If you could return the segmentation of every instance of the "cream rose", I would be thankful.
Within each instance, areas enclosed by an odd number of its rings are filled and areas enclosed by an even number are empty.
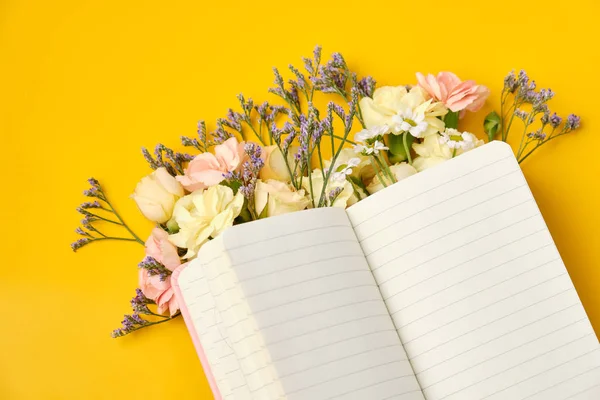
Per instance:
[[[231,188],[219,184],[202,191],[197,191],[180,199],[175,205],[173,212],[173,219],[179,228],[178,233],[169,236],[169,241],[178,247],[188,249],[184,258],[189,259],[194,257],[202,245],[211,238],[218,236],[227,228],[233,225],[233,221],[240,213],[244,203],[244,199],[241,191],[234,195]]]
[[[354,194],[353,185],[347,180],[341,181],[341,182],[330,179],[325,191],[326,204],[333,207],[339,207],[344,208],[354,203],[350,200]],[[312,189],[314,192],[314,196],[315,206],[317,206],[320,198],[324,183],[323,174],[320,169],[314,169],[311,174],[311,179],[304,177],[301,184],[308,194],[310,200],[311,187],[310,182],[312,179]],[[342,190],[334,200],[333,204],[329,204],[328,195],[334,190]],[[313,205],[309,203],[309,207],[313,207]]]
[[[263,156],[264,164],[259,173],[259,178],[265,181],[272,179],[280,181],[289,182],[290,180],[290,175],[283,154],[276,145],[263,147]]]
[[[168,173],[166,169],[161,167],[157,169],[152,173],[144,178],[138,183],[134,192],[131,196],[144,216],[151,221],[159,223],[164,223],[170,219],[173,211],[174,206],[177,200],[184,195],[184,191],[182,187],[176,179]]]
[[[419,172],[432,167],[463,153],[468,150],[461,148],[453,149],[449,147],[448,142],[445,138],[438,135],[433,135],[429,137],[425,137],[422,143],[414,143],[412,147],[413,149],[418,155],[413,161],[413,165]],[[465,148],[470,149],[484,145],[484,141],[477,139],[472,133],[464,132],[459,135],[461,139],[469,143],[469,146],[465,146]]]
[[[258,180],[256,184],[255,195],[255,208],[257,215],[261,215],[264,211],[266,206],[266,215],[269,217],[280,215],[305,209],[308,205],[309,201],[303,189],[296,191],[291,188],[287,183],[271,179],[266,181]]]
[[[393,173],[397,181],[399,181],[417,173],[417,171],[414,167],[409,164],[405,163],[400,163],[389,167],[391,172]],[[384,189],[383,185],[380,181],[378,176],[374,176],[373,180],[371,182],[367,187],[367,191],[372,194]]]

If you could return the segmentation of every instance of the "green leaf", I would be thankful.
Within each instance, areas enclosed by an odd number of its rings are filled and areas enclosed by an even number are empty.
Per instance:
[[[447,128],[451,128],[456,129],[458,128],[459,114],[458,110],[457,112],[447,111],[449,112],[445,115],[443,120]]]
[[[486,117],[484,121],[484,130],[487,135],[490,142],[493,141],[496,135],[499,131],[502,125],[501,116],[495,111],[491,111]]]
[[[407,156],[404,145],[403,140],[403,135],[407,135],[407,144],[410,149],[415,138],[407,132],[405,132],[401,135],[388,134],[388,145],[389,149],[388,156],[390,163],[395,164],[407,160]]]

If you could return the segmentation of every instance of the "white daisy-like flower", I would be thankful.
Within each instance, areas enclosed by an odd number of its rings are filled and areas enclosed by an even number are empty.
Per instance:
[[[468,132],[462,132],[462,133],[455,129],[451,128],[446,128],[441,134],[439,141],[441,144],[445,144],[448,148],[453,149],[460,149],[464,151],[470,150],[476,147],[476,137],[472,134]]]
[[[386,134],[390,131],[390,127],[387,125],[381,125],[379,126],[374,126],[370,128],[361,130],[360,132],[356,133],[354,138],[356,142],[366,142],[375,138],[380,137]]]
[[[348,161],[348,162],[340,171],[336,172],[332,175],[333,180],[340,182],[345,180],[347,176],[351,175],[354,167],[358,166],[361,162],[362,161],[358,158],[353,158]]]
[[[376,140],[372,145],[368,145],[358,144],[354,146],[354,149],[355,153],[365,155],[375,155],[379,154],[379,151],[384,150],[388,150],[388,146],[387,148],[384,143],[379,141],[380,140]]]
[[[425,116],[423,112],[417,112],[408,108],[398,112],[397,114],[391,117],[392,123],[392,130],[394,133],[409,132],[413,136],[417,138],[422,138],[430,125],[425,120]]]

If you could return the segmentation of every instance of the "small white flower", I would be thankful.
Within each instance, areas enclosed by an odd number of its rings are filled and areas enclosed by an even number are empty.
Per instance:
[[[445,144],[448,148],[453,149],[462,149],[463,151],[467,151],[475,148],[476,144],[474,135],[468,132],[464,132],[462,133],[455,129],[451,128],[447,128],[444,132],[441,133],[439,140],[441,144]]]
[[[379,126],[374,126],[368,129],[364,129],[359,132],[355,134],[355,141],[358,142],[367,142],[367,141],[384,135],[390,131],[389,126],[385,125]]]
[[[373,153],[375,154],[379,154],[379,151],[382,150],[388,150],[388,147],[385,146],[385,144],[379,141],[375,141],[373,148]]]
[[[391,117],[392,123],[392,131],[397,134],[404,132],[409,132],[413,136],[417,138],[423,137],[423,135],[427,130],[429,125],[425,120],[425,115],[421,112],[416,112],[410,109],[400,110],[396,115]]]
[[[332,175],[332,178],[336,181],[340,182],[346,180],[346,177],[352,174],[352,169],[360,164],[361,160],[358,158],[353,158],[348,161],[348,162],[340,171],[336,172]]]

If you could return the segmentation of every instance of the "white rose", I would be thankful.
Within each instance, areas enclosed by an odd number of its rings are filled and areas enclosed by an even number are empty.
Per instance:
[[[351,198],[354,194],[353,186],[348,180],[336,181],[330,177],[329,181],[325,190],[324,195],[328,206],[345,208],[352,204]],[[314,169],[311,174],[311,179],[304,177],[301,184],[308,194],[310,200],[311,186],[310,182],[312,181],[312,188],[314,195],[315,206],[318,206],[319,201],[323,188],[324,183],[323,172],[319,169]],[[339,187],[342,190],[334,200],[333,204],[329,204],[328,199],[330,193]],[[310,202],[308,207],[314,207]]]
[[[287,182],[291,181],[289,171],[282,153],[276,145],[263,147],[263,154],[264,164],[259,173],[260,179],[265,181],[271,179]]]
[[[177,200],[184,195],[184,191],[182,187],[176,179],[168,173],[166,169],[161,167],[157,169],[152,173],[144,178],[138,183],[134,192],[131,196],[144,216],[151,221],[163,224],[170,219],[173,211],[174,206]]]
[[[204,190],[194,192],[181,198],[175,205],[173,212],[173,219],[179,227],[179,232],[170,236],[169,241],[177,246],[188,250],[184,258],[188,259],[194,257],[202,245],[211,238],[218,236],[227,228],[233,225],[233,221],[240,213],[244,203],[244,199],[241,191],[234,195],[231,188],[220,185],[216,185]]]
[[[280,215],[305,209],[309,205],[309,200],[305,194],[304,190],[295,191],[287,184],[283,182],[271,179],[266,181],[258,180],[256,184],[255,195],[255,208],[257,215],[261,215],[267,206],[266,216],[270,217]]]
[[[409,164],[405,163],[400,163],[389,167],[392,173],[395,177],[397,181],[399,181],[417,173],[417,171],[414,167]],[[371,182],[367,187],[367,191],[372,194],[384,189],[383,185],[380,181],[378,176],[374,176],[373,180]]]

